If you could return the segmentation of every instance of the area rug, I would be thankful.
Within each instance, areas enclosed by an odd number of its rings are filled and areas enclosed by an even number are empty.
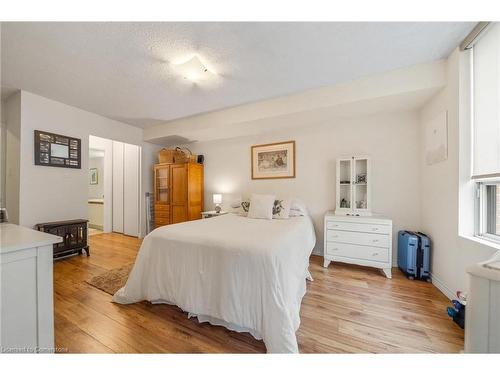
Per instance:
[[[110,270],[102,274],[93,277],[89,280],[86,281],[88,284],[101,290],[113,296],[120,288],[124,286],[127,280],[133,266],[133,264],[129,264],[115,269]]]

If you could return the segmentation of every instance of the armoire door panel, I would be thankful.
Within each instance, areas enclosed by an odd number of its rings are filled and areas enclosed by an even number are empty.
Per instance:
[[[172,205],[185,205],[187,197],[187,174],[186,165],[185,164],[181,165],[171,165],[171,201]]]
[[[177,223],[182,222],[187,220],[187,164],[174,164],[170,166],[171,181],[170,179],[171,189],[171,210],[172,218],[171,223]]]
[[[170,166],[165,164],[160,164],[154,166],[154,194],[155,204],[164,205],[168,205],[170,202]]]
[[[188,220],[192,220],[201,219],[201,213],[203,210],[203,166],[196,164],[190,164],[188,170]]]
[[[182,222],[187,221],[187,215],[186,206],[184,205],[178,205],[176,206],[172,206],[172,222],[173,224]]]

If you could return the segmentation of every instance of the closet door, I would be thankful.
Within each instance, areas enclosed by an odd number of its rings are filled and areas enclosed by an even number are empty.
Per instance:
[[[124,143],[113,141],[113,171],[112,175],[113,187],[112,205],[113,209],[112,220],[112,227],[113,232],[123,233],[124,229],[124,153]]]
[[[128,144],[124,144],[124,148],[123,191],[123,232],[124,234],[137,237],[139,234],[139,183],[140,161],[140,147],[135,145]]]
[[[187,164],[172,164],[171,167],[171,201],[172,223],[178,223],[183,222],[187,220]]]

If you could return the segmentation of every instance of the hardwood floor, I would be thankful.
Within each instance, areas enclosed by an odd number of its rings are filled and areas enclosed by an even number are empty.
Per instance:
[[[463,348],[463,331],[446,316],[446,307],[450,302],[432,284],[407,280],[397,269],[393,269],[393,280],[386,279],[378,270],[336,263],[325,270],[322,266],[322,257],[312,256],[310,270],[315,282],[308,282],[307,293],[302,302],[300,328],[297,333],[300,353],[400,353],[437,352],[441,353],[458,352]],[[248,334],[237,333],[207,324],[199,324],[195,318],[190,319],[177,307],[166,305],[155,305],[145,302],[129,305],[119,305],[111,302],[111,296],[89,285],[85,281],[108,270],[134,262],[140,243],[138,239],[117,234],[100,234],[90,237],[91,257],[78,256],[54,262],[55,315],[55,332],[56,346],[73,353],[167,353],[230,352],[264,353],[265,345]]]

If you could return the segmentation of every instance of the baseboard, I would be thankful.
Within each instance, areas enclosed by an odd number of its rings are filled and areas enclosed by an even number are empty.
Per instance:
[[[448,287],[446,285],[440,278],[435,275],[431,273],[431,277],[432,283],[438,289],[448,298],[451,300],[456,299],[456,296],[454,292]]]
[[[318,249],[314,249],[312,252],[312,255],[323,256],[323,250]]]

